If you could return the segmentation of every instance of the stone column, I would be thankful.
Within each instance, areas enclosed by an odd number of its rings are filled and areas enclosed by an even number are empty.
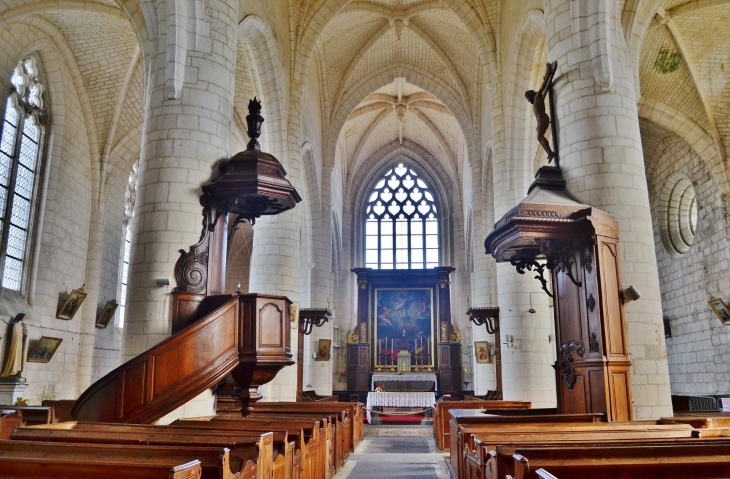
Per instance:
[[[548,306],[548,297],[540,288],[539,282],[533,278],[534,274],[520,274],[508,263],[496,263],[496,288],[500,319],[500,337],[494,337],[494,341],[500,341],[503,399],[508,400],[520,400],[531,401],[533,407],[555,407],[557,403],[554,368],[555,344],[548,339],[554,328],[553,310]],[[511,109],[504,116],[493,122],[497,137],[494,150],[494,222],[498,221],[513,207],[525,197],[535,173],[531,168],[534,163],[533,158],[525,157],[523,131],[505,131],[503,141],[498,134],[503,123],[521,125],[526,128],[529,122],[506,120],[507,114],[515,114]],[[499,106],[500,92],[496,90],[493,94],[493,105]],[[513,336],[514,342],[504,345],[506,334]],[[486,228],[485,234],[493,229],[493,224]],[[530,313],[530,309],[534,309],[536,313]]]
[[[193,1],[198,12],[188,19],[188,8],[178,8],[179,1],[168,0],[168,5],[158,8],[158,34],[149,47],[150,54],[145,60],[150,72],[147,84],[145,122],[140,163],[139,193],[136,206],[128,309],[125,330],[124,355],[126,360],[151,347],[170,335],[170,293],[174,285],[174,265],[179,255],[178,251],[198,242],[202,225],[201,186],[212,177],[214,163],[228,156],[235,77],[236,29],[239,3],[233,0]],[[172,285],[159,288],[154,281],[157,276],[170,277]]]
[[[569,192],[581,201],[611,213],[619,223],[623,281],[626,286],[633,284],[642,294],[641,300],[626,304],[626,314],[630,355],[633,365],[631,372],[635,419],[671,415],[670,387],[662,325],[661,301],[648,194],[642,150],[631,62],[615,1],[609,0],[593,0],[589,2],[572,2],[568,0],[545,0],[546,35],[549,61],[558,61],[558,67],[554,87],[559,141],[560,164]]]
[[[300,214],[298,209],[308,206],[301,203],[294,209],[278,215],[259,218],[254,226],[253,254],[251,259],[250,282],[249,291],[253,292],[288,296],[295,303],[299,302],[300,224],[299,220]],[[262,387],[263,401],[296,401],[297,370],[295,366],[282,369],[272,381]],[[292,337],[297,337],[297,322],[292,321]],[[297,343],[292,341],[292,355],[297,356]],[[289,179],[299,189],[292,176],[288,167]]]

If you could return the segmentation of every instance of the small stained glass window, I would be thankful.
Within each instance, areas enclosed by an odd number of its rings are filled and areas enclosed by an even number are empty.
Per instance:
[[[130,264],[132,239],[132,221],[134,213],[134,207],[136,200],[138,172],[139,168],[139,162],[136,162],[133,166],[129,176],[125,195],[124,216],[124,234],[122,244],[119,286],[119,301],[117,326],[123,329],[125,321]]]
[[[421,269],[437,267],[439,263],[439,235],[438,218],[434,194],[425,181],[412,169],[399,162],[395,167],[387,171],[383,177],[378,181],[370,194],[365,209],[365,259],[366,267],[378,269]]]
[[[14,69],[10,77],[11,91],[6,101],[0,141],[0,263],[2,271],[0,283],[3,288],[19,291],[23,288],[23,278],[29,254],[28,250],[35,202],[34,197],[37,188],[40,159],[44,134],[43,86],[39,77],[39,66],[37,58],[31,55],[19,62]]]

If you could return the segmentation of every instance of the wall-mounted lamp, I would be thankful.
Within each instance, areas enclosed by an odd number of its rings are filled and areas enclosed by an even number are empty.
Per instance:
[[[529,313],[534,314],[536,313],[536,311],[533,306],[532,300],[532,296],[533,294],[531,291],[530,296],[530,308],[528,311]]]
[[[157,286],[166,286],[170,285],[170,278],[168,277],[158,277],[154,279]]]
[[[638,290],[632,285],[630,285],[622,291],[623,302],[625,303],[638,300],[641,296]]]
[[[317,354],[318,353],[314,352],[312,354],[312,359],[317,359]]]
[[[508,347],[506,348],[513,348],[514,344],[514,339],[513,335],[509,334],[505,334],[504,338],[506,342],[502,343]]]

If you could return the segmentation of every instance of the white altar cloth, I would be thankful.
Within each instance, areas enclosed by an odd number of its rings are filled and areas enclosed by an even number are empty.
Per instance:
[[[434,390],[438,390],[437,377],[435,374],[373,374],[371,381],[371,390],[375,390],[375,382],[392,381],[433,381],[434,385],[435,385]]]
[[[374,407],[416,407],[429,408],[435,405],[435,392],[369,392],[367,398],[366,406],[368,423],[371,423],[371,417],[370,410]]]

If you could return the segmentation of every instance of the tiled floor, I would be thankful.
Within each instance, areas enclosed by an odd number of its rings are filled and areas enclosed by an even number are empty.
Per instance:
[[[393,478],[414,479],[450,479],[444,461],[445,455],[439,452],[435,445],[428,428],[421,426],[366,426],[365,437],[350,458],[348,462],[334,479],[370,479],[374,478],[383,479]]]

